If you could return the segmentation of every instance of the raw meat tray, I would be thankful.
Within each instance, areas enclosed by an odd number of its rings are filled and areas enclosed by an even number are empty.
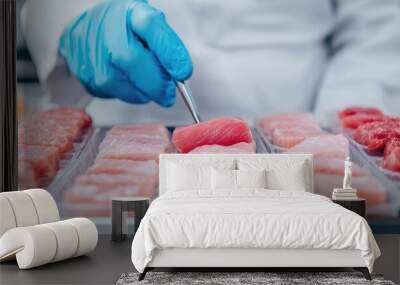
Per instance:
[[[94,132],[95,132],[95,128],[90,125],[85,131],[81,137],[78,141],[74,142],[73,149],[66,153],[60,161],[59,168],[55,177],[50,181],[45,182],[43,186],[50,192],[51,192],[56,200],[60,200],[58,196],[60,187],[60,181],[69,180],[63,177],[67,177],[70,170],[74,168],[78,161],[81,154],[84,150],[91,140]]]
[[[360,157],[361,155],[364,159],[364,160],[368,162],[374,170],[374,171],[378,171],[383,173],[391,180],[396,184],[397,184],[397,188],[400,192],[400,172],[397,172],[385,169],[381,167],[381,163],[383,159],[382,155],[378,153],[374,153],[368,150],[368,148],[363,145],[362,145],[355,141],[349,132],[345,131],[340,132],[345,136],[347,137],[351,144],[352,145],[360,152]]]
[[[56,177],[51,184],[49,188],[60,206],[60,211],[63,216],[67,213],[73,213],[72,209],[68,208],[63,204],[62,196],[63,192],[69,189],[73,184],[76,177],[86,171],[93,163],[99,150],[99,146],[105,137],[107,132],[111,127],[98,127],[93,129],[81,145],[79,151],[75,152],[73,156],[68,163]],[[256,153],[266,153],[270,152],[266,147],[262,139],[254,129],[252,129],[253,138],[256,144]],[[91,219],[98,225],[102,227],[110,223],[109,218],[96,217]],[[171,135],[175,127],[167,127],[167,128]],[[109,230],[108,227],[105,231]]]
[[[387,191],[388,195],[388,205],[393,216],[398,216],[399,212],[400,190],[400,181],[395,181],[389,176],[385,173],[382,170],[374,159],[365,152],[364,148],[362,148],[360,144],[356,143],[349,135],[344,134],[348,139],[350,143],[349,146],[350,156],[351,160],[355,162],[360,167],[370,171],[380,182],[384,186]],[[268,152],[273,153],[282,153],[286,151],[286,149],[273,144],[271,138],[265,135],[263,131],[258,127],[256,127],[255,131],[264,144],[265,148]],[[336,131],[324,129],[329,133],[337,133]]]

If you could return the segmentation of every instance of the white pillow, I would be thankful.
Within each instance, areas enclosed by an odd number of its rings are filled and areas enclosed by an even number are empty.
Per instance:
[[[311,188],[309,184],[313,182],[307,179],[310,172],[309,164],[302,160],[297,160],[277,157],[277,158],[273,160],[251,159],[243,159],[238,161],[238,166],[239,170],[245,170],[250,171],[266,169],[267,171],[267,188],[277,190],[300,191],[304,191]]]
[[[236,185],[236,170],[226,169],[220,169],[212,168],[211,174],[212,188],[214,190],[224,189],[225,190],[234,190],[237,188]]]
[[[309,184],[306,178],[304,169],[305,165],[299,165],[294,169],[290,170],[290,175],[286,172],[280,171],[275,169],[267,171],[268,188],[271,189],[277,190],[300,191],[305,192],[308,187],[306,186]]]
[[[237,188],[262,188],[266,189],[268,184],[267,183],[267,172],[264,168],[263,170],[236,170],[236,176]]]
[[[187,166],[179,164],[173,163],[169,163],[168,168],[167,187],[168,191],[179,191],[192,190],[207,189],[211,189],[211,167],[203,166],[192,166],[194,165]]]

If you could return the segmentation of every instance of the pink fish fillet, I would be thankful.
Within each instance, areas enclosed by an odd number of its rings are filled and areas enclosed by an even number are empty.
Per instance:
[[[154,178],[153,176],[149,177],[142,174],[144,173],[114,174],[108,174],[103,173],[99,174],[86,174],[78,176],[75,181],[77,185],[97,185],[101,189],[105,191],[109,191],[112,187],[121,187],[125,186],[129,187],[136,186],[139,188],[154,188],[155,184]]]
[[[188,126],[176,128],[173,134],[172,141],[178,152],[187,153],[200,146],[207,145],[218,145],[227,146],[242,142],[249,143],[253,142],[251,131],[246,122],[237,118],[230,118],[220,118],[211,120]]]
[[[306,138],[322,134],[322,130],[318,127],[308,126],[295,126],[291,125],[286,127],[279,127],[275,128],[272,134],[272,140],[273,144],[282,148],[290,148],[304,141]]]
[[[136,192],[144,194],[153,194],[157,186],[157,180],[152,173],[152,175],[143,175],[143,173],[115,174],[100,174],[86,174],[78,176],[75,181],[74,186],[76,188],[90,186],[95,186],[97,190],[97,193],[106,193],[111,192],[115,189],[129,189],[127,190],[135,189]]]
[[[82,109],[73,108],[67,107],[57,107],[55,108],[50,109],[40,112],[38,115],[41,117],[51,118],[55,118],[68,121],[69,120],[76,119],[80,121],[80,125],[83,129],[84,128],[90,125],[91,125],[92,121],[89,115]]]
[[[125,160],[103,159],[97,159],[94,164],[87,169],[86,174],[128,174],[130,173],[142,175],[148,175],[154,177],[154,179],[158,179],[158,164],[154,161],[141,161]]]
[[[124,197],[141,196],[148,197],[152,199],[158,195],[158,188],[153,189],[151,192],[146,192],[142,189],[132,186],[120,186],[111,188],[107,191],[97,185],[76,185],[63,194],[64,207],[66,212],[73,215],[82,215],[90,217],[109,217],[111,214],[111,200],[116,197]]]
[[[119,145],[123,144],[126,145],[130,145],[135,144],[133,145],[141,144],[145,145],[152,144],[156,145],[160,144],[165,146],[170,147],[170,142],[168,137],[163,137],[157,136],[150,134],[112,134],[105,137],[105,138],[99,146],[100,150],[106,147],[111,147],[114,145]]]
[[[160,123],[136,123],[134,124],[122,124],[113,126],[108,132],[107,134],[130,134],[134,133],[141,134],[147,134],[152,135],[163,136],[168,137],[168,132],[164,125]]]
[[[257,124],[264,132],[267,136],[272,136],[274,130],[277,128],[285,129],[294,127],[299,128],[304,128],[311,129],[320,130],[319,126],[312,114],[308,113],[278,113],[280,114],[275,114],[263,117],[257,120]]]
[[[130,186],[120,186],[109,189],[109,191],[104,191],[104,189],[97,185],[76,185],[64,193],[64,202],[71,203],[92,203],[104,205],[109,204],[111,205],[111,201],[113,197],[124,197],[141,196],[145,196],[150,198],[156,195],[156,189],[152,192],[146,192],[136,187]]]
[[[224,153],[228,153],[226,154],[232,153],[232,154],[236,153],[241,154],[239,153],[248,154],[255,153],[255,144],[254,142],[250,143],[246,143],[243,142],[228,146],[214,145],[208,145],[200,146],[196,148],[189,152],[189,153],[194,154],[209,154]]]
[[[57,148],[60,155],[71,150],[73,147],[73,139],[71,139],[69,134],[67,134],[61,129],[51,130],[53,129],[22,129],[24,130],[19,130],[18,135],[18,143],[20,144],[40,146],[49,146]]]
[[[323,134],[324,135],[315,136],[307,138],[303,142],[298,144],[287,151],[287,153],[311,153],[314,155],[314,159],[319,158],[335,158],[345,160],[349,155],[349,143],[347,139],[343,135],[339,135]]]
[[[136,160],[143,161],[150,160],[154,160],[158,161],[159,154],[168,152],[170,145],[165,143],[159,143],[159,142],[143,144],[144,143],[133,143],[129,144],[122,142],[116,142],[110,145],[103,146],[98,154],[97,158],[106,159]]]

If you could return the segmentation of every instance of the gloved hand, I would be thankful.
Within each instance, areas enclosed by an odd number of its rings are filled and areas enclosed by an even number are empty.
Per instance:
[[[70,70],[83,84],[89,92],[96,96],[104,98],[118,98],[127,102],[139,104],[153,101],[165,107],[172,106],[175,102],[175,85],[174,80],[179,81],[189,78],[192,73],[192,62],[189,54],[182,41],[167,23],[163,13],[149,5],[146,0],[108,0],[94,7],[81,15],[70,24],[63,33],[60,40],[59,52],[65,59]]]

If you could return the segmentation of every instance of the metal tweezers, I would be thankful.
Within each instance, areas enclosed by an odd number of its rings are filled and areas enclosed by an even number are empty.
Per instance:
[[[185,104],[189,110],[196,124],[200,123],[200,118],[196,109],[196,107],[193,99],[189,92],[188,92],[184,82],[181,82],[177,81],[176,84],[179,91],[183,99]]]

